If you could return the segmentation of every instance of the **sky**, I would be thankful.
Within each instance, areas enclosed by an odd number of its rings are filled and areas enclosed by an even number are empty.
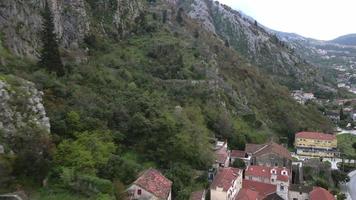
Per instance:
[[[260,23],[272,29],[285,32],[296,33],[303,36],[323,40],[330,40],[340,36],[352,33],[356,33],[356,0],[217,0],[221,3],[228,5],[236,10],[239,10],[255,19]]]

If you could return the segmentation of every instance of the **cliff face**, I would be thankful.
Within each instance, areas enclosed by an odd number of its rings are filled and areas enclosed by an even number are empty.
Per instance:
[[[0,76],[0,130],[2,130],[2,137],[6,139],[10,137],[16,133],[17,129],[35,125],[42,129],[46,130],[49,134],[50,128],[49,118],[47,117],[42,98],[43,94],[42,92],[36,89],[34,84],[28,81],[12,76]]]
[[[47,0],[53,13],[55,27],[60,45],[64,50],[75,50],[79,49],[81,44],[86,36],[93,33],[97,34],[106,35],[104,25],[109,24],[114,31],[115,36],[127,34],[134,25],[136,18],[139,17],[143,7],[142,1],[138,0],[102,0],[98,1],[86,0]],[[46,0],[2,0],[0,3],[0,31],[5,47],[18,56],[34,58],[38,57],[38,51],[41,46],[40,35],[42,23],[42,18],[40,14],[44,7]],[[93,20],[95,23],[95,31],[92,25]]]
[[[271,33],[253,19],[243,14],[217,2],[210,0],[194,0],[190,1],[180,1],[180,5],[185,8],[190,16],[191,17],[199,21],[203,26],[206,29],[217,34],[227,45],[235,49],[252,63],[267,71],[271,75],[278,79],[281,83],[286,84],[292,83],[309,84],[315,81],[320,81],[317,77],[318,69],[305,61],[293,52],[293,50],[289,48],[273,34]]]

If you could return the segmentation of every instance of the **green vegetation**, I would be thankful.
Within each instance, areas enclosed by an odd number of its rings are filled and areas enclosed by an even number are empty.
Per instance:
[[[343,156],[344,154],[345,158],[351,158],[355,159],[356,157],[356,152],[354,147],[353,146],[356,141],[356,136],[351,134],[343,134],[337,136],[338,143],[338,147],[342,154]]]
[[[213,35],[201,29],[199,25],[181,16],[171,22],[174,26],[151,16],[158,13],[151,11],[141,16],[139,21],[141,28],[139,32],[133,32],[123,40],[94,32],[87,36],[82,46],[89,49],[87,61],[80,63],[68,63],[69,72],[59,77],[50,73],[54,71],[61,75],[60,71],[40,69],[31,62],[25,67],[14,60],[7,61],[9,67],[0,70],[4,73],[16,75],[33,82],[43,91],[46,110],[51,122],[51,136],[44,137],[36,127],[19,133],[12,149],[18,149],[14,171],[8,174],[35,181],[37,188],[45,178],[52,189],[40,191],[38,199],[47,199],[46,194],[54,199],[66,198],[73,192],[94,198],[109,199],[118,194],[135,179],[140,172],[149,167],[159,168],[173,183],[173,194],[176,199],[187,199],[190,192],[206,185],[206,171],[214,161],[212,146],[215,139],[227,139],[231,148],[244,149],[246,142],[257,143],[267,142],[271,137],[282,138],[281,142],[292,144],[295,132],[302,130],[328,131],[332,128],[328,120],[324,118],[314,105],[301,106],[290,98],[288,89],[278,84],[250,64]],[[14,189],[16,185],[26,185],[26,181],[18,181],[9,184],[9,190]]]
[[[41,34],[41,38],[43,45],[42,49],[40,53],[40,58],[39,65],[44,68],[51,72],[55,72],[58,75],[62,76],[65,72],[64,67],[62,63],[59,51],[59,46],[57,41],[57,37],[55,33],[55,29],[53,19],[53,14],[52,14],[50,9],[48,3],[45,3],[45,8],[43,12],[42,11],[43,25]]]

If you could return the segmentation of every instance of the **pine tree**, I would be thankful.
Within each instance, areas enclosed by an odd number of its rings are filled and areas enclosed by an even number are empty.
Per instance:
[[[60,57],[59,46],[57,41],[57,37],[55,33],[54,23],[53,20],[53,16],[49,7],[48,2],[47,4],[46,2],[44,11],[42,13],[43,23],[42,25],[41,38],[43,45],[41,50],[40,55],[39,65],[44,68],[51,72],[55,72],[58,76],[63,76],[65,72],[63,64]]]

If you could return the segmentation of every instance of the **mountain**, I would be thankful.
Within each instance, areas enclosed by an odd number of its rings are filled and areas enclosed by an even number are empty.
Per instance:
[[[189,14],[192,18],[196,19],[202,23],[203,27],[219,36],[225,43],[233,48],[255,65],[259,67],[265,72],[269,74],[280,83],[291,88],[298,88],[302,87],[307,88],[317,87],[318,84],[327,84],[322,79],[322,75],[317,67],[307,62],[286,45],[280,41],[278,37],[256,21],[240,12],[234,10],[227,6],[211,0],[194,0],[192,1],[180,1],[182,6]]]
[[[58,76],[47,66],[37,65],[42,43],[40,32],[43,28],[41,13],[45,7],[45,0],[5,0],[0,2],[0,77],[10,95],[5,99],[0,98],[1,105],[8,105],[16,114],[17,118],[2,116],[2,120],[10,121],[14,124],[21,124],[21,129],[10,129],[12,137],[7,137],[0,131],[0,145],[5,146],[6,155],[0,155],[0,169],[7,169],[0,183],[0,192],[11,192],[20,185],[33,197],[45,197],[49,195],[55,199],[79,199],[112,197],[121,194],[125,185],[129,185],[144,168],[154,167],[160,169],[174,183],[173,194],[176,199],[188,199],[191,191],[206,185],[205,172],[214,160],[212,145],[216,140],[227,140],[231,148],[243,149],[246,142],[263,143],[270,139],[292,145],[295,132],[302,130],[316,130],[330,132],[333,128],[329,120],[325,118],[314,104],[300,105],[291,98],[289,89],[281,84],[291,85],[293,80],[302,80],[295,87],[313,82],[313,74],[318,73],[316,68],[303,61],[273,35],[251,22],[240,17],[238,13],[224,6],[208,1],[196,1],[160,0],[92,0],[48,1],[58,39],[60,54],[66,69],[65,76]],[[43,127],[29,120],[38,115],[42,119],[50,119],[50,137],[43,137]],[[31,110],[33,101],[39,108],[42,103],[46,114],[41,110]],[[22,88],[33,88],[27,96]],[[47,183],[48,187],[40,189],[42,183]]]
[[[347,35],[341,36],[333,40],[329,41],[330,42],[342,45],[351,46],[356,46],[356,34],[349,34]]]

